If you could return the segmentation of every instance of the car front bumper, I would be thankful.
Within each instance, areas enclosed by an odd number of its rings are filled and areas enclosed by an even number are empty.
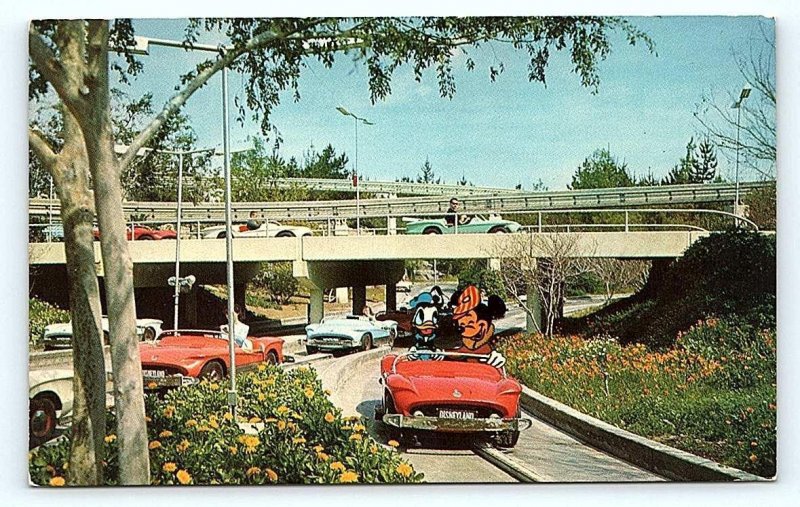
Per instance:
[[[356,348],[361,344],[351,339],[343,338],[327,338],[325,339],[306,339],[306,345],[321,350],[342,350]]]
[[[169,389],[198,383],[199,379],[193,377],[177,374],[160,377],[143,375],[143,384],[145,391],[150,390]]]
[[[399,428],[406,429],[446,432],[476,433],[483,432],[519,431],[529,428],[533,422],[529,419],[517,418],[500,419],[490,418],[456,419],[443,418],[428,416],[405,416],[401,414],[386,414],[381,418],[385,424]]]

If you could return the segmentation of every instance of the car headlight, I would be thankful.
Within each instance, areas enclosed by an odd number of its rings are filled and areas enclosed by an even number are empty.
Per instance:
[[[423,417],[424,415],[422,411],[418,410],[415,410],[412,415],[415,417]]]

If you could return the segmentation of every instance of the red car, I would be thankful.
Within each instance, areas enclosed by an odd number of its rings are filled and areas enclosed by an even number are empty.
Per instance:
[[[228,336],[218,331],[202,330],[181,330],[177,331],[164,331],[155,341],[139,343],[145,389],[160,389],[195,383],[200,379],[219,380],[227,374],[230,367]],[[235,346],[236,370],[240,371],[255,367],[260,363],[280,364],[284,362],[283,349],[284,339],[272,337],[248,337],[253,346],[251,351]]]
[[[489,356],[452,352],[434,352],[443,360],[410,360],[408,352],[397,355],[391,354],[384,357],[381,362],[381,382],[384,387],[383,401],[376,409],[376,418],[393,428],[395,432],[422,430],[436,432],[489,434],[497,447],[511,448],[516,445],[521,431],[531,426],[531,420],[522,418],[519,402],[522,387],[516,380],[507,376],[505,371],[478,361]]]
[[[132,232],[130,227],[127,228],[127,238],[129,241],[133,238],[135,240],[151,240],[172,239],[176,239],[178,234],[173,230],[169,230],[153,229],[145,226],[135,225]],[[93,230],[94,240],[100,240],[100,232],[98,228],[94,228]]]

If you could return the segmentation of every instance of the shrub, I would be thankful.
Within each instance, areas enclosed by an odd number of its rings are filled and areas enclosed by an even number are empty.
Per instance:
[[[479,289],[490,295],[497,295],[505,299],[506,295],[505,288],[502,279],[496,271],[486,267],[485,261],[473,261],[467,263],[457,274],[458,280],[458,290],[462,289],[468,285],[475,285]]]
[[[297,292],[298,288],[298,282],[293,273],[291,263],[263,263],[262,270],[252,281],[254,286],[267,290],[275,301],[280,305],[286,304]]]
[[[44,330],[46,326],[54,323],[67,322],[71,319],[69,311],[60,309],[48,303],[35,298],[29,298],[29,345],[33,347],[39,346]]]
[[[237,377],[240,401],[236,420],[227,411],[225,386],[208,382],[173,390],[162,399],[148,394],[145,400],[148,423],[151,483],[157,485],[203,484],[342,483],[351,482],[372,483],[419,482],[424,478],[406,463],[395,450],[382,446],[367,435],[364,423],[360,418],[342,418],[340,412],[328,399],[313,371],[303,367],[288,371],[262,365],[258,371]],[[63,440],[53,445],[44,446],[30,453],[30,476],[35,484],[48,485],[53,477],[64,477],[68,472],[66,458],[69,442]],[[107,464],[104,470],[106,485],[116,484],[117,452],[115,436],[110,432],[106,439]]]

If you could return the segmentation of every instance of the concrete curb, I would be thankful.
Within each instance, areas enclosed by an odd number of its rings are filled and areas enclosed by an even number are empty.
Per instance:
[[[528,468],[517,460],[490,446],[485,444],[476,445],[472,448],[479,456],[520,482],[524,483],[547,482],[547,480]]]
[[[321,361],[329,359],[333,357],[331,353],[317,353],[309,356],[295,356],[295,362],[291,363],[282,363],[281,367],[288,370],[296,367],[303,366],[307,366],[315,363]]]
[[[348,378],[351,371],[350,364],[355,362],[368,361],[378,357],[380,357],[391,352],[391,347],[380,346],[369,351],[355,353],[334,359],[337,361],[341,361],[341,366],[334,379],[333,384],[337,388],[343,384]],[[375,376],[376,383],[379,376],[379,369],[376,364]]]
[[[717,463],[713,461],[651,440],[622,429],[585,414],[523,386],[520,402],[523,408],[536,417],[549,424],[594,447],[637,466],[672,480],[683,481],[767,481],[768,479]]]

